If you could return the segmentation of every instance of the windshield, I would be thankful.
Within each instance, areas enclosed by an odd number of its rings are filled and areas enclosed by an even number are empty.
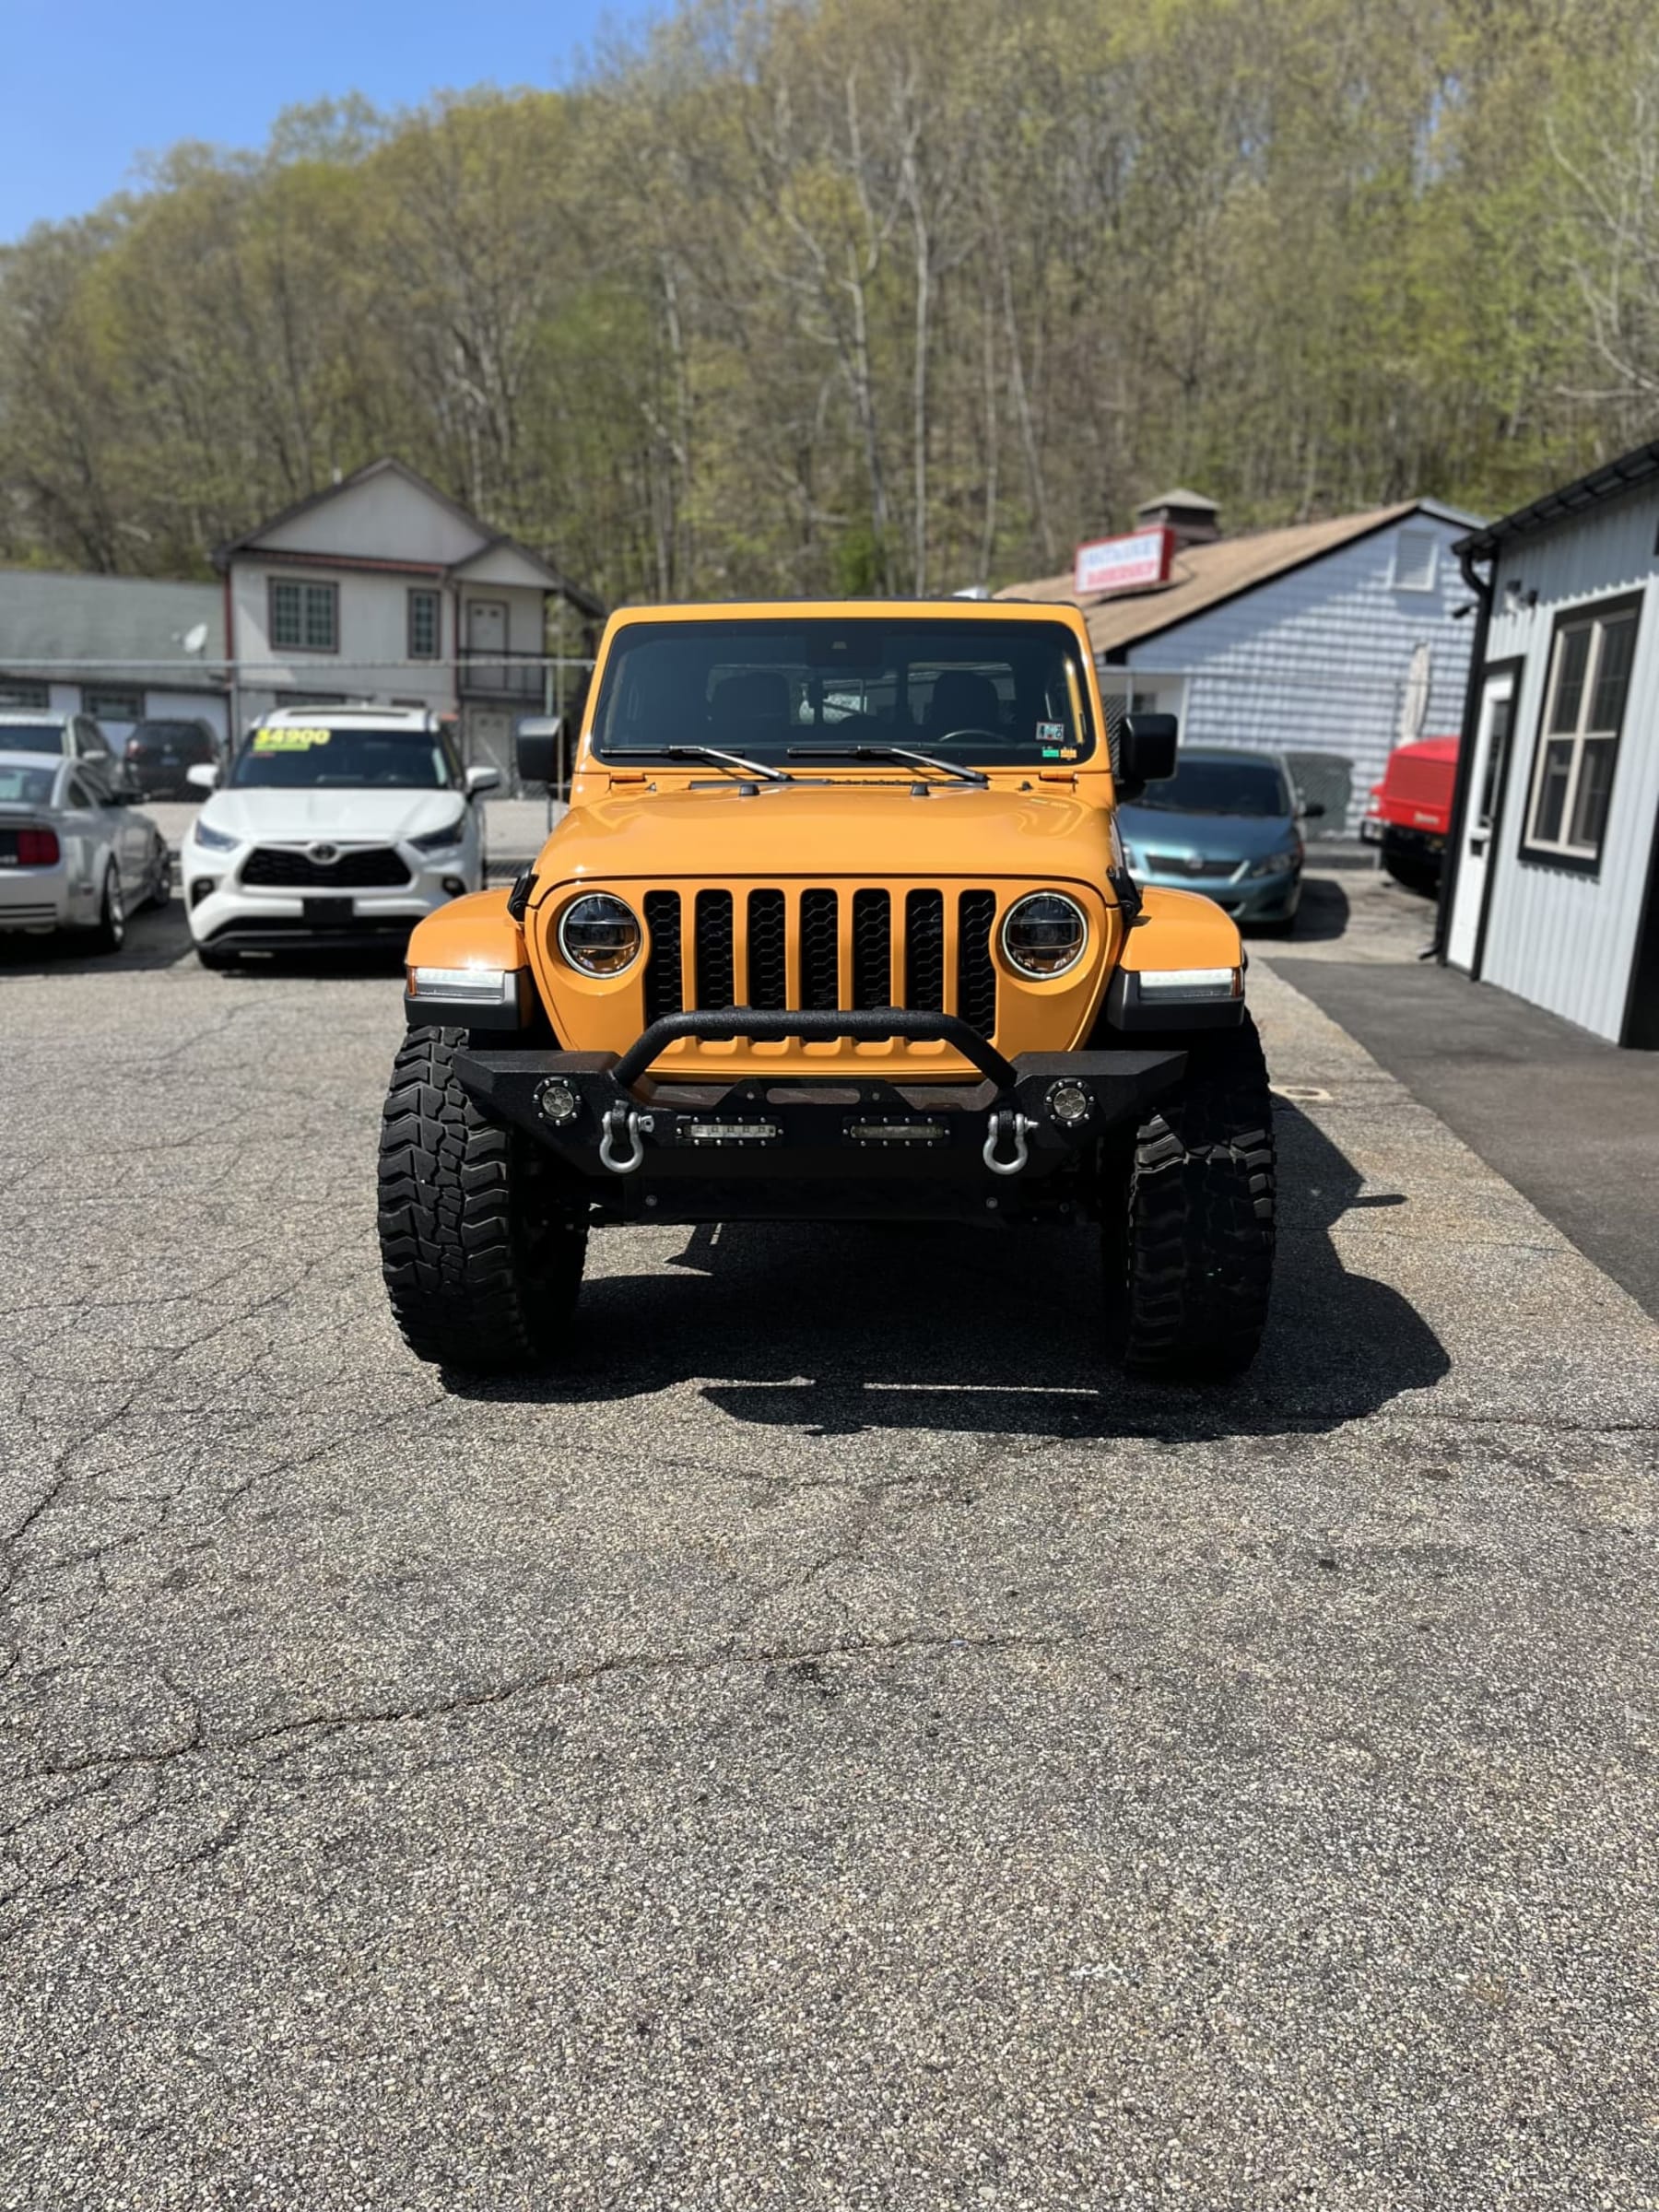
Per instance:
[[[41,769],[0,762],[0,805],[21,805],[39,807],[49,804],[58,771],[54,769]]]
[[[61,724],[26,724],[0,723],[0,750],[36,753],[63,757],[66,749],[65,726]]]
[[[1294,809],[1284,773],[1272,762],[1245,759],[1226,761],[1211,758],[1179,759],[1175,777],[1149,784],[1134,802],[1135,807],[1174,813],[1265,818],[1288,816]]]
[[[830,756],[841,747],[901,746],[964,763],[1030,766],[1085,760],[1093,748],[1074,637],[1060,625],[889,617],[643,623],[623,629],[611,647],[593,726],[594,750],[603,759],[678,745],[721,747],[747,759],[806,771],[837,765]]]
[[[347,728],[269,726],[256,729],[236,759],[229,782],[238,788],[368,787],[425,789],[449,788],[459,781],[443,737],[408,729],[363,725]]]

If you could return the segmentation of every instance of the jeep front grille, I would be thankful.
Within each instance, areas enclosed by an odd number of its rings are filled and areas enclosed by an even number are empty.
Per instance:
[[[896,1006],[920,1011],[959,1012],[987,1038],[995,1034],[998,980],[991,948],[998,901],[991,889],[966,890],[954,896],[955,956],[947,976],[947,895],[938,888],[915,888],[895,896],[880,887],[844,891],[815,887],[804,889],[699,890],[692,899],[688,946],[681,893],[658,889],[644,894],[643,910],[649,942],[643,984],[646,1020],[686,1009],[712,1010],[741,1003],[759,1009],[860,1010]]]

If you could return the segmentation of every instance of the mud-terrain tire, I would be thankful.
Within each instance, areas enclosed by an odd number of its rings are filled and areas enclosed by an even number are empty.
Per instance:
[[[394,1317],[410,1348],[423,1360],[459,1371],[481,1373],[539,1372],[559,1364],[584,1265],[587,1229],[570,1207],[559,1205],[553,1167],[526,1136],[487,1120],[453,1078],[453,1054],[465,1040],[461,1030],[414,1029],[397,1054],[383,1111],[379,1159],[379,1230],[383,1274]]]
[[[1275,1152],[1271,1100],[1259,1039],[1248,1015],[1240,1030],[1187,1038],[1188,1069],[1180,1089],[1167,1095],[1136,1130],[1105,1194],[1103,1245],[1111,1349],[1130,1371],[1173,1381],[1219,1381],[1241,1373],[1258,1349],[1267,1312],[1275,1236]]]

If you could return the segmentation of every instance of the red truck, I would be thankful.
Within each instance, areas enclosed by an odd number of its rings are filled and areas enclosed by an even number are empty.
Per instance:
[[[1370,805],[1360,825],[1361,839],[1380,845],[1382,865],[1401,885],[1431,897],[1438,892],[1451,819],[1459,742],[1457,736],[1436,736],[1399,746],[1390,757],[1382,782],[1371,788]]]

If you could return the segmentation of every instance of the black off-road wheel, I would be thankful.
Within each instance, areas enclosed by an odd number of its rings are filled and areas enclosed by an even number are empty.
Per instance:
[[[1253,1359],[1266,1321],[1275,1238],[1275,1152],[1270,1093],[1258,1036],[1247,1015],[1241,1029],[1181,1039],[1189,1053],[1186,1076],[1135,1130],[1127,1153],[1110,1164],[1104,1210],[1103,1243],[1111,1349],[1128,1371],[1171,1381],[1207,1382],[1237,1376]]]
[[[396,1058],[383,1111],[379,1159],[379,1230],[383,1272],[394,1317],[409,1347],[423,1360],[466,1373],[546,1372],[560,1364],[585,1262],[586,1224],[557,1182],[557,1168],[524,1135],[488,1121],[454,1080],[453,1055],[465,1041],[460,1030],[412,1030]]]

